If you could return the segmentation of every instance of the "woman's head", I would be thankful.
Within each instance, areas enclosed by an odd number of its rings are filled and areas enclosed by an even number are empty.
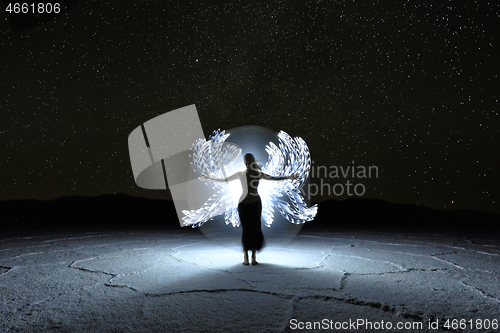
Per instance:
[[[244,162],[248,170],[248,168],[250,168],[260,170],[260,168],[255,159],[254,155],[250,153],[247,153],[244,157]]]

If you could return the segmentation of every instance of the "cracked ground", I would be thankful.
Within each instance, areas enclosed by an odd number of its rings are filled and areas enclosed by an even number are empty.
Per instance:
[[[361,319],[372,322],[413,325],[413,329],[371,330],[376,332],[387,331],[441,332],[450,330],[444,326],[447,319],[500,319],[500,242],[493,236],[475,236],[442,234],[345,231],[303,231],[288,245],[269,244],[257,257],[259,266],[243,266],[241,249],[219,245],[208,240],[196,230],[157,230],[116,231],[74,230],[35,234],[10,233],[0,236],[0,332],[28,331],[33,332],[295,332],[290,322],[318,322],[324,319],[340,322]],[[439,329],[428,329],[429,321],[439,323]],[[479,330],[467,328],[450,331],[465,332]],[[332,328],[323,331],[350,331]],[[372,331],[363,326],[357,331]]]

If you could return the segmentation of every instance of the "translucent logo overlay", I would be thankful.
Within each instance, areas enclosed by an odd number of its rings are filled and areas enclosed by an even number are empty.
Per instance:
[[[196,205],[205,197],[212,195],[214,191],[201,183],[197,176],[192,170],[189,157],[192,144],[199,138],[203,138],[204,134],[195,105],[190,105],[185,107],[165,113],[148,121],[134,129],[128,137],[129,152],[133,174],[137,186],[146,189],[169,189],[176,208],[177,216],[181,222],[184,215],[181,211],[197,209]],[[198,198],[193,199],[193,192]]]

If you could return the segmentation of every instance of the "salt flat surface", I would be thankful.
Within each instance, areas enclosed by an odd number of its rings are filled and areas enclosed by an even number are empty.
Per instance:
[[[385,322],[385,329],[358,325],[357,331],[389,332],[433,332],[448,331],[444,325],[447,319],[500,320],[500,241],[493,237],[439,234],[344,231],[304,231],[288,245],[268,244],[258,256],[259,266],[243,266],[241,249],[216,244],[193,230],[138,230],[119,231],[73,230],[35,234],[10,233],[0,236],[0,332],[67,332],[276,332],[315,331],[341,332],[354,330],[331,327],[314,330],[299,330],[299,326],[327,320],[331,325],[361,319],[373,323]],[[398,323],[412,325],[413,329],[396,329]],[[459,332],[479,331],[476,326],[468,327]],[[438,321],[439,328],[429,328],[429,324]],[[394,326],[387,330],[387,322]]]

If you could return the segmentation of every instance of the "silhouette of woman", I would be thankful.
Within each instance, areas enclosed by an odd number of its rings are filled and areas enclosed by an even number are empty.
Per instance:
[[[256,256],[256,252],[260,250],[264,247],[264,237],[261,228],[261,222],[262,202],[257,190],[260,179],[276,181],[290,179],[297,179],[299,175],[293,175],[289,177],[276,177],[268,175],[261,171],[260,167],[256,161],[254,155],[249,153],[244,156],[244,161],[247,169],[242,172],[246,174],[247,193],[244,199],[239,202],[238,211],[242,228],[242,243],[244,254],[244,258],[243,265],[249,265],[248,251],[252,250],[252,265],[257,265]],[[225,179],[215,179],[204,177],[201,179],[222,182],[234,180],[241,176],[240,172]]]

